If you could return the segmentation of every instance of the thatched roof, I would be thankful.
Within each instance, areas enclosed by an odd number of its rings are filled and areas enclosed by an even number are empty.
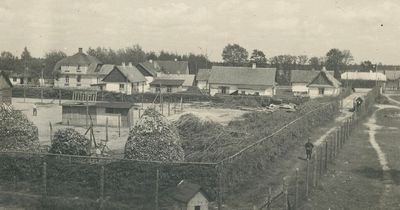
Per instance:
[[[307,83],[307,84],[311,82],[320,72],[318,71],[299,70],[298,70],[292,70],[291,73],[291,83]]]
[[[196,81],[208,81],[211,74],[211,69],[199,69],[197,74],[196,77]]]
[[[147,71],[149,75],[156,76],[157,73],[172,74],[189,74],[188,62],[186,61],[166,61],[159,60],[155,61],[147,61],[139,64],[139,69],[142,71]]]
[[[329,73],[325,70],[321,70],[317,76],[307,85],[310,87],[321,87],[332,86],[336,88],[339,88],[341,85],[342,84]]]
[[[153,86],[182,86],[184,82],[184,80],[165,79],[156,78],[156,79],[151,82],[150,85]]]
[[[217,66],[213,66],[210,76],[209,81],[210,84],[217,84],[236,85],[240,85],[263,86],[271,86],[275,85],[276,68],[262,68],[242,67],[233,67]]]
[[[341,74],[341,79],[344,80],[358,80],[375,81],[386,81],[387,79],[385,74],[378,72],[345,72]]]
[[[89,66],[88,69],[87,73],[89,74],[91,73],[95,73],[100,67],[102,63],[96,58],[92,56],[84,54],[82,51],[81,47],[77,53],[71,56],[69,56],[57,62],[54,68],[54,71],[59,71],[62,65],[63,66],[79,66],[77,65],[84,66]]]

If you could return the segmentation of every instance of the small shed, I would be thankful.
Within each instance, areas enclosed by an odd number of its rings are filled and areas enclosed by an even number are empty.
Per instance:
[[[3,103],[10,105],[12,102],[12,88],[13,86],[7,75],[2,71],[0,71],[0,104],[4,104]]]
[[[293,94],[296,96],[308,95],[309,91],[308,85],[320,72],[321,71],[310,70],[312,71],[304,70],[292,70],[291,75],[291,85]]]
[[[185,80],[166,79],[156,78],[155,79],[155,80],[150,83],[150,88],[151,92],[156,93],[160,93],[158,92],[165,93],[174,93],[183,91],[182,85],[183,85]]]
[[[325,96],[336,96],[340,94],[341,90],[341,83],[337,80],[329,73],[325,70],[321,70],[317,76],[309,83],[307,87],[309,88],[309,96],[312,98],[320,97]]]
[[[182,180],[175,188],[167,190],[164,194],[166,198],[163,206],[170,210],[208,210],[209,202],[209,197],[205,191],[204,191],[200,185],[192,183],[186,180]]]
[[[93,125],[97,125],[106,126],[106,121],[108,118],[108,126],[118,126],[119,123],[121,127],[129,127],[129,126],[133,120],[132,118],[133,104],[125,102],[67,102],[62,104],[62,123],[71,125],[80,126],[84,126],[88,122],[92,121]]]

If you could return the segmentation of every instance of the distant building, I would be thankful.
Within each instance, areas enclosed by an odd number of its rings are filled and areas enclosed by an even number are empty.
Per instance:
[[[211,73],[211,69],[199,69],[197,75],[196,74],[196,79],[197,87],[201,90],[207,90],[205,91],[209,92],[209,78]]]
[[[163,193],[162,198],[161,207],[162,205],[165,209],[174,210],[208,210],[209,202],[209,198],[206,192],[202,188],[201,186],[190,182],[186,180],[182,180],[175,188],[169,189]]]
[[[311,81],[318,75],[319,75],[320,71],[310,70],[312,71],[302,70],[292,70],[291,73],[291,83],[292,91],[295,96],[308,96],[309,94],[309,88],[308,86]]]
[[[318,74],[307,86],[309,89],[309,96],[312,98],[327,96],[336,96],[340,94],[341,92],[341,83],[337,80],[329,73],[325,70],[321,70]]]
[[[253,67],[233,67],[217,66],[213,66],[210,73],[209,81],[210,95],[221,94],[227,94],[262,95],[271,96],[275,95],[275,91],[276,81],[275,83],[276,69],[274,68],[257,68],[254,64]]]
[[[394,70],[380,70],[379,73],[382,73],[386,75],[386,79],[387,79],[385,86],[385,89],[388,90],[399,90],[400,86],[400,71]]]
[[[184,84],[185,80],[181,80],[165,79],[156,78],[149,84],[150,86],[150,92],[157,93],[171,93],[182,92],[183,90],[182,85]]]
[[[132,120],[132,113],[133,105],[132,103],[116,102],[66,102],[62,104],[62,123],[66,125],[82,126],[86,125],[86,122],[90,123],[91,122],[95,125],[99,125],[106,126],[106,121],[108,118],[108,126],[118,126],[118,120],[121,127],[127,127],[131,124]]]
[[[3,103],[10,105],[12,102],[12,88],[13,86],[5,72],[1,71],[0,72],[0,104],[4,104]]]
[[[371,88],[377,85],[380,86],[385,87],[385,84],[387,80],[386,75],[382,73],[378,72],[374,72],[370,71],[371,72],[345,72],[341,74],[341,80],[344,86],[346,86],[356,88]]]
[[[187,74],[162,74],[157,77],[156,78],[156,79],[165,80],[184,80],[184,81],[182,85],[182,91],[186,91],[191,87],[193,87],[195,79],[195,75]]]
[[[103,89],[107,91],[118,92],[130,95],[131,94],[144,92],[144,88],[146,81],[145,77],[142,74],[136,67],[130,63],[127,65],[115,66],[109,67],[113,69],[106,75],[102,81],[103,83]]]
[[[111,70],[108,66],[104,66],[98,59],[92,56],[84,54],[81,47],[76,54],[65,58],[57,62],[54,68],[54,70],[56,77],[54,84],[55,87],[68,88],[84,88],[84,89],[96,87]]]
[[[11,83],[15,86],[20,86],[24,85],[29,86],[38,86],[39,84],[39,77],[30,71],[20,72],[22,71],[11,71],[9,72],[9,76]]]

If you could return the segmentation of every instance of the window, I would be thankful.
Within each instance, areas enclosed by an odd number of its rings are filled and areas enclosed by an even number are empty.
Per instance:
[[[201,210],[201,206],[195,206],[194,209],[197,210]]]
[[[68,85],[69,81],[69,76],[67,74],[65,77],[65,83],[67,83]]]
[[[124,84],[119,84],[119,88],[120,90],[124,90],[125,86]]]
[[[172,92],[172,88],[171,87],[167,87],[167,92],[170,93]]]
[[[319,94],[319,95],[323,95],[324,93],[324,88],[318,88]]]
[[[160,92],[160,87],[156,87],[156,92]]]
[[[77,82],[80,83],[81,81],[81,75],[78,75],[77,78]]]
[[[247,93],[245,91],[241,91],[241,94],[244,95]]]
[[[228,89],[230,88],[226,87],[221,87],[221,93],[223,94],[227,94],[228,93]]]
[[[15,77],[13,77],[13,81],[16,82],[17,80],[17,78]]]

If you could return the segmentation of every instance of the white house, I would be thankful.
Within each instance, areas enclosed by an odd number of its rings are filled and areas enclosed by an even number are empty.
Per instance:
[[[220,94],[228,94],[261,95],[271,96],[275,95],[275,89],[276,81],[275,83],[276,68],[258,68],[253,65],[253,67],[236,67],[214,66],[212,67],[209,79],[209,86],[211,95]]]
[[[83,52],[81,47],[77,53],[71,56],[65,58],[57,62],[54,69],[56,77],[54,84],[55,87],[68,88],[82,88],[86,89],[88,88],[92,88],[101,82],[104,77],[108,74],[110,69],[109,66],[105,66],[96,58],[92,56],[87,55]]]
[[[187,90],[194,85],[195,77],[195,75],[189,74],[160,74],[154,79],[169,80],[182,80],[184,81],[182,85],[181,84],[182,90],[182,91],[186,91]]]
[[[102,87],[103,85],[104,90],[109,91],[122,93],[130,95],[131,94],[144,92],[144,88],[146,81],[145,77],[142,74],[137,68],[130,63],[127,65],[124,64],[120,66],[113,66],[111,71],[106,75],[102,81],[103,82]]]
[[[183,91],[183,87],[182,87],[185,81],[184,80],[180,80],[168,79],[155,78],[149,85],[150,85],[150,92],[155,93],[172,93],[181,92]]]
[[[336,96],[340,94],[341,92],[341,83],[337,80],[329,73],[325,70],[321,70],[318,74],[307,86],[309,89],[309,96],[312,98],[327,96]]]
[[[387,79],[386,75],[380,72],[375,72],[369,71],[371,72],[345,72],[341,74],[341,81],[342,81],[344,85],[353,87],[354,88],[371,88],[377,85],[381,86],[385,89],[385,84],[387,80]]]
[[[291,73],[291,83],[292,91],[295,96],[305,96],[309,94],[309,89],[308,85],[319,73],[319,71],[311,70],[312,71],[302,70],[292,70]]]
[[[186,180],[183,180],[173,189],[168,190],[165,194],[166,194],[167,199],[163,199],[166,201],[161,205],[169,207],[168,209],[175,210],[208,210],[209,202],[209,198],[201,186],[190,182]]]
[[[208,92],[209,90],[209,78],[211,73],[211,69],[199,69],[197,74],[196,76],[196,80],[197,86],[200,90],[204,90]]]

